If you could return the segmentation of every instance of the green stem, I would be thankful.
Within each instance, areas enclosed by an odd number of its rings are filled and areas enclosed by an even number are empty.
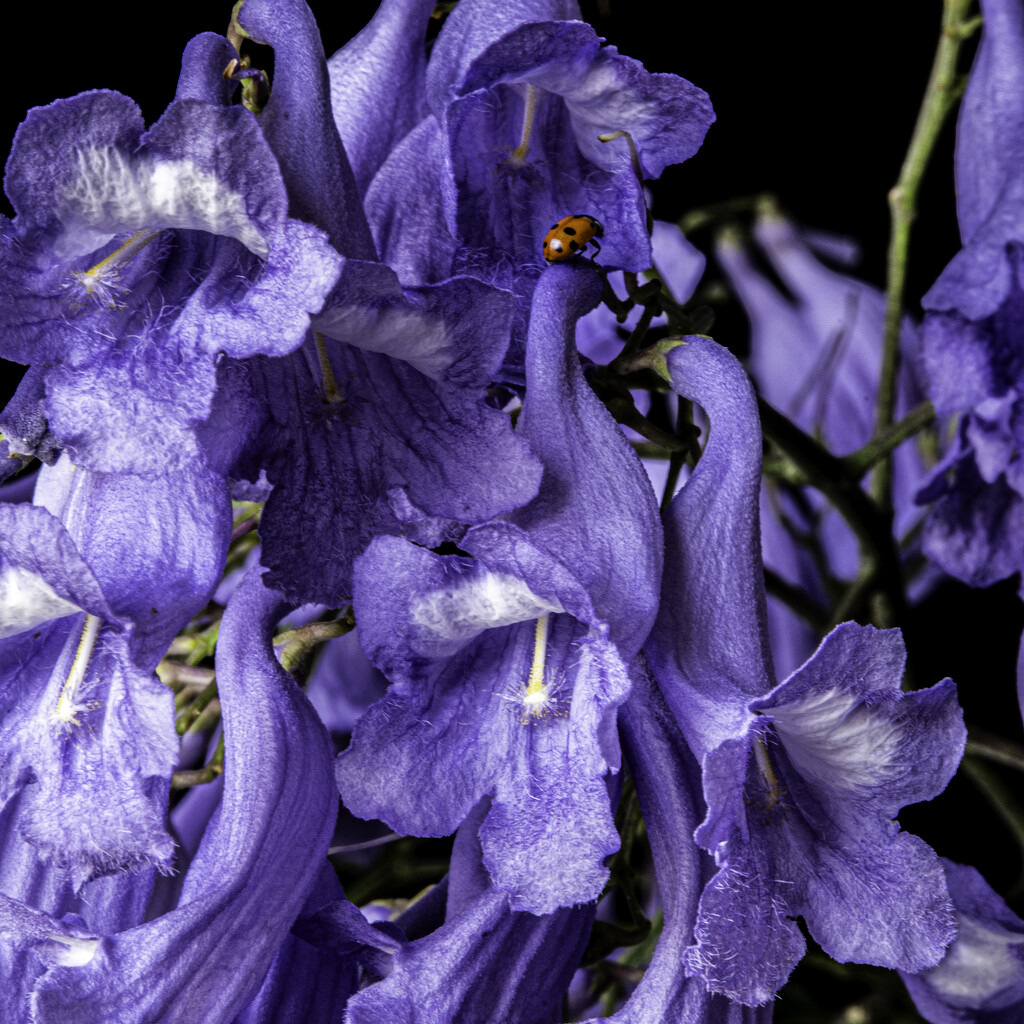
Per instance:
[[[317,646],[329,640],[339,638],[352,630],[355,624],[350,608],[340,619],[322,622],[315,622],[283,632],[274,637],[273,646],[280,651],[280,659],[282,666],[286,671],[294,673],[305,663]]]
[[[617,421],[631,428],[651,442],[671,452],[687,452],[691,445],[688,440],[678,435],[668,433],[651,423],[636,410],[631,394],[627,392],[604,399],[606,407]]]
[[[609,365],[609,369],[614,372],[617,368],[618,360],[628,359],[638,351],[654,317],[661,311],[656,300],[645,305],[639,321],[631,333],[618,356]]]
[[[736,216],[737,214],[760,210],[767,204],[776,207],[778,202],[772,193],[759,193],[739,197],[698,207],[686,213],[677,223],[685,235],[689,235],[713,223]]]
[[[184,789],[211,782],[224,771],[224,737],[222,733],[209,763],[202,769],[180,771],[173,773],[171,781],[171,789]]]
[[[217,686],[215,678],[211,678],[209,683],[195,699],[185,712],[180,715],[176,722],[176,731],[179,736],[185,735],[196,723],[202,713],[218,693]],[[213,677],[212,671],[209,676]]]
[[[881,435],[869,442],[860,449],[841,459],[849,471],[858,478],[873,468],[904,441],[920,432],[934,422],[936,415],[931,401],[925,401],[912,410],[898,422],[892,425]]]
[[[670,459],[670,453],[661,446],[648,441],[640,442],[634,441],[632,444],[634,450],[638,456],[643,459]]]
[[[889,431],[894,417],[899,360],[899,337],[904,308],[907,258],[911,224],[914,218],[920,182],[945,120],[958,98],[956,67],[960,46],[975,23],[964,21],[971,0],[944,0],[942,31],[922,104],[907,153],[896,184],[889,194],[891,230],[888,258],[882,364],[877,402],[874,435],[880,439]],[[883,510],[891,507],[892,460],[884,460],[878,466],[872,480],[872,495]]]

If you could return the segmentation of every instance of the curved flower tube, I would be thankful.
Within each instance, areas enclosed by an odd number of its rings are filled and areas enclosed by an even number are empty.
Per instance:
[[[199,1018],[214,1024],[229,1023],[250,1001],[316,881],[333,827],[336,802],[330,772],[330,751],[327,736],[311,706],[275,659],[269,635],[284,606],[280,595],[266,589],[253,569],[231,597],[224,617],[217,657],[217,672],[228,755],[221,807],[189,868],[177,907],[159,918],[115,934],[100,936],[88,962],[52,968],[36,983],[33,1006],[39,1024],[163,1021],[167,1024],[191,1024]]]
[[[787,297],[760,272],[746,247],[730,232],[717,239],[716,254],[751,323],[750,371],[763,398],[808,433],[821,438],[836,455],[850,454],[872,438],[882,339],[885,301],[880,290],[823,266],[798,228],[777,213],[761,213],[753,230],[758,246],[791,293]],[[773,481],[764,482],[761,499],[762,550],[766,566],[823,605],[827,598],[820,562],[793,536],[818,540],[830,572],[852,581],[859,568],[858,544],[846,521],[808,489],[798,496]],[[787,605],[769,595],[768,612],[776,670],[784,676],[811,655],[819,638]],[[914,499],[925,475],[924,464],[912,441],[897,448],[893,456],[894,531],[898,538],[904,538],[923,517]],[[898,381],[897,416],[921,401],[918,331],[908,317],[901,327],[901,373]],[[923,595],[938,574],[912,581],[915,598]]]
[[[952,910],[937,856],[918,838],[900,832],[893,819],[900,806],[937,795],[953,775],[966,738],[951,680],[911,694],[899,691],[904,657],[900,633],[843,623],[830,634],[809,661],[776,687],[770,672],[757,508],[760,473],[760,432],[752,388],[735,358],[706,338],[692,337],[664,345],[664,374],[675,390],[704,406],[713,428],[699,464],[666,513],[666,567],[660,612],[645,647],[654,673],[687,741],[702,765],[707,816],[695,835],[719,867],[701,897],[694,944],[686,953],[688,968],[715,990],[749,1006],[767,1002],[784,982],[803,951],[803,939],[791,918],[799,913],[822,948],[833,957],[917,971],[938,962],[953,935]]]

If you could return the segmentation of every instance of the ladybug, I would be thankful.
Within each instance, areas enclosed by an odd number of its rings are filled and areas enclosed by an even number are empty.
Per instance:
[[[603,236],[603,225],[595,218],[586,214],[572,214],[562,218],[555,223],[546,234],[543,244],[543,255],[545,260],[552,264],[564,261],[580,253],[590,244],[595,248],[595,255],[600,251],[600,245],[596,238]]]

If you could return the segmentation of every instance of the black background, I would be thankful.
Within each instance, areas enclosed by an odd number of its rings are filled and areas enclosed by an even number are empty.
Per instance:
[[[882,286],[888,233],[887,190],[895,183],[927,79],[942,16],[939,0],[894,5],[760,4],[649,4],[612,0],[606,15],[596,1],[583,3],[585,17],[620,51],[643,61],[649,70],[676,72],[709,91],[718,118],[696,158],[668,172],[654,187],[654,214],[669,220],[695,206],[769,190],[803,224],[855,237],[864,249],[859,275]],[[182,48],[191,36],[203,30],[225,31],[232,4],[193,0],[146,6],[109,0],[104,4],[20,5],[5,14],[8,57],[0,113],[4,140],[9,140],[28,107],[91,88],[113,88],[134,97],[151,123],[173,97]],[[928,683],[949,674],[957,680],[968,721],[1021,742],[1020,717],[1014,693],[1014,661],[1023,615],[1011,581],[982,592],[947,583],[903,624],[919,676]],[[1008,891],[1020,870],[1020,855],[1008,832],[973,785],[959,777],[937,802],[902,813],[901,820],[945,855],[978,865],[999,890]],[[943,134],[927,176],[911,245],[908,293],[910,311],[958,247],[952,172],[953,124]],[[328,55],[370,18],[376,2],[313,2]],[[725,316],[713,332],[720,341],[742,350],[742,316]],[[1020,793],[1019,776],[997,769],[1005,785]]]

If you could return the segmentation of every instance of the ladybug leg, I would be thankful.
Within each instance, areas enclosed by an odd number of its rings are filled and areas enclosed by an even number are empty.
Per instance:
[[[600,253],[601,249],[600,243],[598,242],[596,238],[592,238],[589,244],[593,246],[595,251],[593,253],[591,257],[591,261],[596,261],[596,256]]]

